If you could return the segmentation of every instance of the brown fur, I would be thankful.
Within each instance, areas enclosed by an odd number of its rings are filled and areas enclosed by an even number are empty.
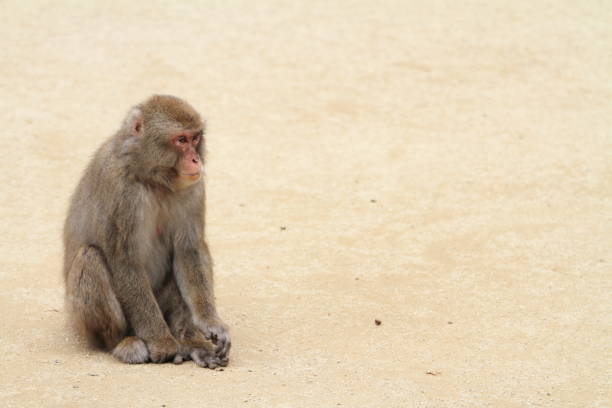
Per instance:
[[[120,360],[130,363],[150,361],[161,362],[180,356],[177,360],[192,358],[201,365],[212,367],[226,364],[231,343],[226,327],[217,316],[213,294],[212,263],[205,239],[204,218],[205,189],[201,179],[194,184],[181,182],[176,166],[180,156],[168,141],[178,132],[204,130],[199,114],[183,100],[168,96],[154,96],[131,110],[119,131],[99,148],[84,174],[73,196],[64,229],[64,272],[68,307],[77,328],[92,344],[110,350]],[[195,147],[201,159],[204,150],[203,140]]]

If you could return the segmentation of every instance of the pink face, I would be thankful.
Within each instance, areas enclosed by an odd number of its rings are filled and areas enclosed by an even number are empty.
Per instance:
[[[180,179],[182,179],[181,184],[186,184],[185,183],[190,184],[198,180],[202,171],[202,167],[201,160],[196,149],[202,138],[202,131],[184,131],[172,137],[171,141],[172,145],[176,148],[179,153],[179,158],[176,167],[176,169],[179,174]]]

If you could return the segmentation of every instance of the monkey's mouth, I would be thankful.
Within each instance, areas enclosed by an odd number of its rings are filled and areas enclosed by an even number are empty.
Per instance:
[[[199,172],[191,173],[180,173],[181,176],[184,177],[192,178],[196,178],[200,176],[201,172],[197,171]]]

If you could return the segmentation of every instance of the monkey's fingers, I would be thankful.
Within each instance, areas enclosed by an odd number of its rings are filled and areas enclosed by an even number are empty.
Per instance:
[[[214,354],[218,357],[223,358],[227,357],[231,347],[231,339],[229,333],[225,327],[218,325],[212,325],[201,329],[206,339],[210,340],[215,346],[214,350]]]
[[[224,336],[223,340],[219,340],[216,345],[215,352],[215,354],[219,357],[223,359],[227,359],[227,357],[231,348],[231,340],[228,334],[227,336]]]
[[[206,337],[214,344],[214,354],[220,357],[225,357],[229,351],[231,347],[231,341],[228,336],[224,334],[225,335],[218,337],[215,333]]]
[[[213,369],[220,365],[220,361],[216,357],[211,355],[204,351],[200,350],[195,350],[191,353],[191,357],[198,366],[206,368]]]

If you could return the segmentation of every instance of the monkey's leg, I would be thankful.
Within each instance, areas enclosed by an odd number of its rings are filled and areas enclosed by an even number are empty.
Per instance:
[[[180,344],[180,352],[176,356],[174,362],[179,364],[184,360],[193,359],[199,366],[213,369],[219,366],[227,366],[228,362],[228,358],[219,358],[215,352],[215,346],[212,341],[208,340],[202,332],[193,324],[191,313],[187,305],[182,298],[180,291],[173,276],[172,276],[160,291],[157,297],[158,302],[173,335]]]
[[[108,270],[103,256],[99,248],[92,246],[87,246],[79,250],[72,264],[67,277],[67,302],[77,328],[87,339],[90,344],[108,350],[112,350],[115,357],[127,363],[143,363],[148,360],[149,354],[145,343],[137,337],[132,336],[126,337],[129,327],[120,305],[113,291]]]

